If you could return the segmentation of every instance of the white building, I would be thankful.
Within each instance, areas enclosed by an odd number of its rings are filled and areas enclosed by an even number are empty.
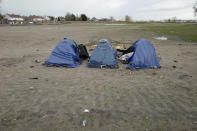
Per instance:
[[[22,16],[13,14],[6,14],[4,18],[5,19],[6,19],[8,24],[23,24],[24,22],[24,18]]]
[[[30,16],[29,18],[31,22],[38,23],[44,23],[50,21],[50,18],[47,16],[43,17],[41,16],[37,16],[33,15],[35,16]]]

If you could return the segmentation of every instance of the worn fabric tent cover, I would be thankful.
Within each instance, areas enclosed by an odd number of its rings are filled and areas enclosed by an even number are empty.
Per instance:
[[[102,39],[97,45],[93,52],[92,53],[90,57],[90,59],[88,63],[87,67],[100,68],[102,66],[106,66],[108,68],[118,68],[118,65],[116,60],[117,52],[109,41],[110,40],[104,39]]]
[[[156,54],[155,48],[153,46],[150,42],[144,39],[140,39],[133,43],[134,50],[134,54],[129,58],[130,63],[129,64],[130,69],[132,70],[138,68],[144,69],[152,67],[155,67],[160,68],[160,66],[157,55]]]
[[[80,58],[78,56],[78,50],[77,45],[74,41],[70,39],[64,38],[64,40],[59,43],[52,52],[48,59],[44,64],[44,65],[49,66],[57,65],[60,66],[71,68],[77,67],[77,66],[81,65]]]

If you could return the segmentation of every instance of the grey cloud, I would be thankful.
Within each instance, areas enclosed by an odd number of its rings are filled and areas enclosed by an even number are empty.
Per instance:
[[[41,15],[45,15],[64,16],[67,12],[71,12],[76,14],[85,13],[89,16],[92,17],[99,17],[97,18],[108,17],[113,16],[118,19],[124,18],[125,15],[129,15],[135,19],[137,20],[158,19],[162,19],[168,17],[175,16],[179,17],[183,19],[191,19],[195,17],[193,17],[192,4],[193,4],[195,0],[164,0],[166,1],[160,0],[150,0],[146,1],[142,0],[71,0],[73,1],[67,0],[4,0],[2,4],[2,9],[4,13],[16,13],[26,15],[32,14]],[[184,14],[180,15],[180,12]]]

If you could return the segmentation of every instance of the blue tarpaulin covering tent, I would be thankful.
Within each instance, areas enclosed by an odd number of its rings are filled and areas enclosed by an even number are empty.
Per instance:
[[[52,52],[50,56],[46,62],[45,61],[44,65],[49,66],[53,66],[55,65],[64,67],[73,68],[78,66],[81,65],[80,58],[78,56],[78,50],[77,45],[74,41],[70,39],[64,38],[64,40],[59,43]]]
[[[129,66],[131,70],[138,68],[144,69],[146,68],[155,67],[160,68],[160,66],[157,55],[156,54],[155,49],[152,44],[148,41],[144,39],[140,39],[133,43],[134,51],[133,55],[129,58],[130,63],[129,63],[128,67]]]
[[[112,45],[109,41],[110,40],[104,39],[102,39],[97,45],[92,54],[90,57],[90,59],[88,63],[87,67],[99,68],[105,66],[103,67],[112,68],[118,68],[118,65],[116,59],[117,53],[113,46]]]

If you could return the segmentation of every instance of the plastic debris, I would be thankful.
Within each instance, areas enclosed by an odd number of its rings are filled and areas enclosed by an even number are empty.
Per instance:
[[[89,110],[87,109],[84,110],[85,113],[89,113]]]
[[[32,77],[28,79],[37,80],[40,78],[36,77]]]
[[[35,60],[36,63],[40,63],[42,61],[38,60]]]
[[[172,66],[172,68],[178,68],[176,66]]]
[[[121,56],[120,59],[121,60],[126,61],[132,56],[134,52],[132,52]]]
[[[106,65],[101,65],[100,67],[101,69],[106,68]]]
[[[161,37],[153,37],[154,39],[159,40],[168,40],[168,38],[163,36]]]
[[[82,123],[83,126],[85,127],[87,123],[87,121],[85,119]]]

